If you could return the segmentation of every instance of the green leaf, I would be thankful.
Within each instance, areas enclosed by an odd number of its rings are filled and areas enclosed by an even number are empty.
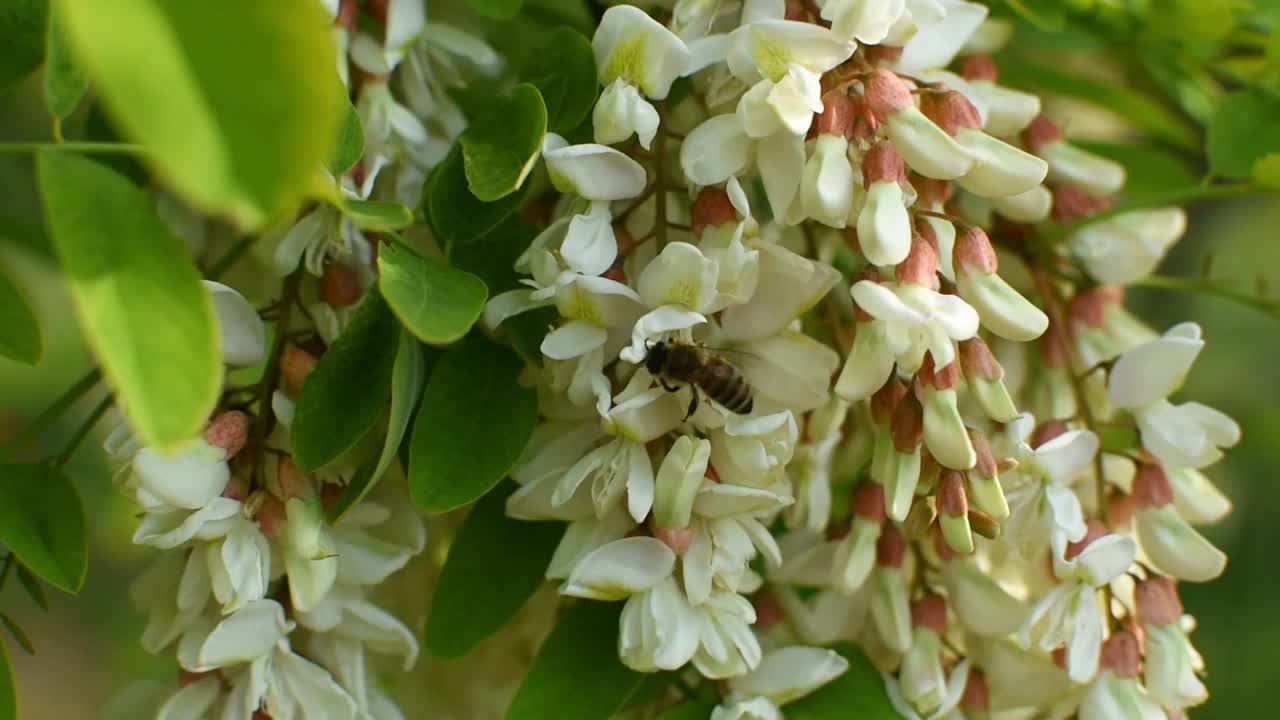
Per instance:
[[[341,209],[343,213],[362,229],[375,232],[382,232],[398,230],[409,226],[413,221],[413,214],[410,209],[395,201],[376,201],[352,199],[347,198],[342,200]]]
[[[463,506],[483,496],[508,474],[529,441],[537,414],[536,394],[516,381],[522,364],[510,351],[480,338],[472,338],[446,351],[436,365],[424,394],[410,445],[409,484],[414,500],[430,512],[443,512]]]
[[[425,186],[424,202],[430,223],[446,248],[456,247],[478,239],[500,224],[518,208],[525,192],[525,187],[494,202],[482,202],[468,188],[460,145],[455,145],[448,156],[433,171]]]
[[[552,30],[531,56],[530,61],[521,73],[521,81],[532,84],[540,92],[546,108],[547,130],[562,134],[573,130],[584,121],[590,112],[597,96],[598,84],[594,53],[589,41],[584,35],[569,27],[561,26]]]
[[[514,17],[520,10],[523,0],[469,0],[472,7],[476,9],[479,13],[488,17],[502,20]]]
[[[449,549],[449,554],[434,593],[425,633],[425,645],[435,657],[453,658],[465,656],[481,641],[502,628],[545,581],[545,571],[564,530],[562,523],[520,521],[505,516],[505,503],[517,486],[508,481],[483,497],[471,510]],[[503,568],[501,584],[493,582],[493,568]]]
[[[521,20],[528,27],[534,24],[527,22],[532,19],[555,24],[568,24],[581,32],[590,33],[594,28],[596,21],[588,0],[527,0],[524,5]]]
[[[1210,169],[1219,176],[1230,178],[1248,178],[1252,176],[1257,160],[1269,154],[1280,152],[1280,124],[1275,121],[1280,115],[1280,99],[1256,90],[1246,90],[1229,95],[1220,105],[1209,123],[1206,148]]]
[[[374,488],[396,457],[416,404],[420,397],[425,379],[426,363],[423,350],[416,338],[406,331],[401,330],[391,376],[391,402],[387,432],[381,453],[372,471],[358,473],[328,513],[330,523],[335,522]]]
[[[1129,202],[1147,202],[1154,201],[1197,184],[1198,180],[1192,168],[1177,154],[1147,143],[1107,143],[1083,141],[1072,141],[1077,146],[1120,163],[1126,170],[1126,181],[1122,192]]]
[[[9,633],[28,655],[35,655],[35,648],[29,637],[23,629],[10,616],[3,612],[0,612],[0,624],[3,624]]]
[[[59,120],[65,119],[78,105],[88,86],[88,81],[79,66],[71,56],[65,40],[58,15],[54,14],[49,19],[47,42],[47,55],[44,77],[44,93],[46,106],[51,116]]]
[[[17,720],[17,698],[12,668],[5,643],[0,642],[0,720]]]
[[[321,357],[313,372],[307,377],[298,400],[291,430],[293,459],[302,469],[313,470],[329,463],[357,444],[374,424],[386,407],[391,386],[399,328],[395,318],[378,292],[369,292],[356,310],[347,328]]]
[[[1187,150],[1198,150],[1200,143],[1196,127],[1164,104],[1134,89],[1064,71],[1056,67],[1029,61],[1025,58],[1012,58],[1001,64],[1001,84],[1038,93],[1051,93],[1078,98],[1116,113],[1137,127],[1164,141]]]
[[[79,495],[64,474],[45,463],[0,465],[0,543],[8,547],[22,564],[49,583],[69,593],[78,593],[83,584],[87,566],[87,551],[84,513]]]
[[[465,173],[470,190],[480,201],[493,202],[518,190],[537,162],[548,123],[547,111],[537,87],[526,83],[515,85],[510,95],[491,100],[485,110],[470,118],[471,123],[459,138],[463,153]]]
[[[223,376],[219,331],[210,298],[183,242],[156,213],[151,201],[124,177],[103,165],[68,152],[41,151],[36,158],[47,223],[85,333],[136,432],[146,444],[169,449],[193,437],[206,422],[217,400]]]
[[[337,135],[337,141],[326,161],[326,166],[334,176],[342,175],[352,168],[361,158],[364,152],[364,131],[358,112],[344,93],[342,115]]]
[[[813,693],[786,705],[785,710],[788,720],[831,720],[835,718],[857,718],[861,720],[900,720],[901,716],[893,707],[886,692],[882,675],[859,648],[851,644],[841,643],[831,647],[849,661],[849,669],[842,675]]]
[[[222,0],[213,3],[184,0],[59,0],[58,11],[68,38],[119,127],[149,150],[145,158],[196,207],[228,214],[245,226],[258,226],[295,208],[317,181],[317,169],[331,153],[343,109],[338,84],[328,69],[335,67],[335,49],[324,10],[313,0]]]
[[[41,333],[33,312],[23,295],[4,272],[0,271],[0,356],[30,365],[34,364],[42,357],[43,345]]]
[[[20,583],[31,599],[43,610],[48,611],[49,607],[47,595],[42,585],[39,580],[26,566],[19,563],[16,572]]]
[[[520,284],[520,276],[514,269],[515,262],[528,248],[539,232],[535,226],[525,223],[516,216],[510,216],[500,225],[473,242],[454,247],[450,254],[450,262],[456,267],[480,278],[488,289],[491,296],[507,290],[525,287]]]
[[[398,242],[382,243],[379,253],[379,286],[389,305],[407,329],[424,342],[439,344],[450,343],[464,336],[482,313],[487,295],[484,283],[475,276],[447,265],[441,261],[418,253]]]
[[[718,704],[713,700],[693,700],[671,708],[657,716],[657,720],[706,720]]]
[[[606,720],[614,715],[642,685],[645,675],[628,670],[618,659],[616,642],[621,603],[579,602],[565,612],[539,651],[505,715],[505,720],[560,720],[566,716],[566,708],[571,707],[574,720]]]
[[[5,0],[0,6],[0,39],[4,39],[0,47],[0,91],[19,81],[41,64],[44,56],[44,46],[48,9],[46,0]],[[0,717],[4,717],[1,709]]]
[[[1280,153],[1271,153],[1258,159],[1254,166],[1253,177],[1262,186],[1275,190],[1280,190]]]

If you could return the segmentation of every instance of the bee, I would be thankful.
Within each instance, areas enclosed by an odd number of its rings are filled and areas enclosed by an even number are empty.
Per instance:
[[[698,406],[699,391],[732,412],[740,414],[749,414],[753,407],[753,395],[751,387],[734,366],[719,356],[696,345],[688,343],[659,341],[649,347],[644,362],[646,369],[657,378],[664,389],[674,392],[680,389],[667,381],[672,381],[693,386],[694,390],[686,417],[691,416]]]

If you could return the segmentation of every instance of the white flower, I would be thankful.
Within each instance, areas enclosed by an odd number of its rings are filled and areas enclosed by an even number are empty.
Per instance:
[[[713,709],[711,720],[745,720],[752,718],[763,720],[781,719],[783,715],[779,706],[805,696],[844,673],[848,668],[849,662],[834,651],[815,647],[791,646],[772,650],[763,657],[758,667],[746,674],[729,680],[729,692],[725,702]]]
[[[542,154],[553,184],[562,192],[575,194],[590,201],[627,199],[638,196],[644,190],[646,179],[644,168],[636,161],[617,150],[598,144],[569,145],[565,138],[549,132],[544,140]]]
[[[730,417],[722,428],[714,429],[711,434],[711,461],[720,477],[731,483],[763,488],[774,484],[782,475],[787,464],[791,460],[799,434],[798,427],[791,412],[784,411],[765,416],[745,418]]]
[[[292,604],[295,610],[305,612],[315,607],[332,588],[337,576],[338,562],[333,541],[318,499],[306,499],[294,497],[285,503],[286,521],[281,547],[285,570],[289,577],[289,587]]]
[[[125,483],[133,492],[136,500],[146,511],[155,512],[175,509],[196,510],[206,506],[223,492],[231,478],[230,469],[226,461],[226,450],[212,445],[202,438],[196,438],[171,454],[162,453],[147,446],[139,450],[132,460],[133,471]]]
[[[1240,439],[1240,429],[1232,419],[1213,408],[1193,402],[1175,406],[1166,399],[1178,389],[1204,344],[1199,326],[1194,323],[1182,323],[1171,328],[1161,337],[1127,352],[1117,360],[1111,371],[1108,384],[1109,397],[1114,406],[1132,412],[1140,429],[1143,446],[1164,464],[1174,467],[1203,468],[1223,457],[1220,448],[1234,446]]]
[[[386,17],[384,43],[380,45],[374,38],[364,33],[358,33],[352,41],[350,51],[353,61],[364,70],[375,75],[386,75],[394,70],[407,53],[410,47],[422,34],[426,25],[425,6],[415,0],[389,0],[386,4]]]
[[[250,602],[265,597],[271,577],[271,547],[256,523],[241,515],[236,515],[224,536],[208,543],[203,549],[207,559],[209,576],[214,596],[222,606],[223,612],[234,612]]]
[[[762,242],[751,246],[759,252],[758,278],[755,291],[748,302],[728,307],[721,313],[720,326],[727,341],[746,341],[768,337],[781,331],[794,320],[818,304],[839,279],[839,272],[827,264],[808,259],[775,244]]]
[[[375,652],[400,656],[403,660],[402,668],[408,671],[417,659],[418,647],[415,635],[406,625],[391,614],[368,600],[361,589],[348,586],[337,586],[310,611],[297,611],[298,624],[312,631],[356,642]]]
[[[1186,212],[1178,206],[1131,211],[1087,226],[1074,233],[1071,239],[1072,252],[1080,258],[1091,276],[1102,283],[1124,285],[1136,282],[1151,274],[1170,248],[1185,232],[1187,223]]]
[[[262,361],[266,349],[265,326],[257,312],[239,292],[221,283],[205,280],[204,285],[210,294],[218,321],[221,337],[221,346],[224,364],[233,367],[252,367]]]
[[[893,66],[897,71],[910,74],[929,69],[947,67],[987,17],[988,11],[986,5],[960,0],[907,0],[908,13],[903,16],[892,30],[885,42],[891,45],[903,45],[903,53]]]
[[[979,322],[978,314],[961,299],[952,295],[944,295],[925,287],[913,284],[881,283],[861,279],[851,290],[854,300],[861,309],[883,323],[884,341],[874,349],[882,357],[895,357],[903,372],[912,372],[921,366],[924,353],[929,351],[937,368],[945,367],[956,359],[956,342],[976,336]],[[844,395],[849,401],[860,398]]]
[[[593,118],[596,141],[607,144],[619,143],[634,133],[638,135],[641,145],[647,150],[657,130],[659,119],[656,109],[641,96],[641,92],[650,99],[661,100],[666,97],[674,80],[684,73],[690,61],[689,50],[681,39],[651,18],[648,14],[630,5],[619,5],[608,9],[602,17],[592,42],[601,81],[606,87],[595,107]]]
[[[1013,456],[1019,463],[1017,469],[1006,475],[1006,486],[1021,480],[1026,483],[1009,491],[1010,516],[1004,535],[1028,560],[1057,533],[1062,533],[1067,541],[1074,542],[1084,537],[1087,530],[1078,498],[1069,485],[1091,462],[1099,447],[1098,437],[1088,430],[1070,430],[1041,444],[1033,450],[1028,443],[1035,420],[1027,413],[1008,424],[1007,434],[1014,443]]]
[[[832,32],[839,37],[847,39],[852,38],[862,43],[871,45],[880,44],[907,9],[904,0],[828,0],[822,6],[820,16],[831,23]]]

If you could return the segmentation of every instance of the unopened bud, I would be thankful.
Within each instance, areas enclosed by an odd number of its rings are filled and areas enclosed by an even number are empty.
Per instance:
[[[363,293],[356,270],[349,265],[337,262],[331,262],[325,265],[323,273],[318,284],[320,298],[327,304],[335,308],[342,308],[356,304],[360,299]]]
[[[1043,146],[1061,139],[1063,134],[1058,125],[1044,114],[1039,114],[1022,133],[1023,144],[1032,152],[1039,153]]]
[[[891,141],[883,140],[874,145],[863,155],[862,166],[864,189],[869,189],[873,183],[880,181],[904,182],[906,178],[906,168],[903,158]]]
[[[1108,531],[1104,524],[1100,520],[1094,519],[1090,519],[1086,524],[1086,533],[1084,537],[1077,541],[1069,543],[1064,553],[1065,560],[1072,560],[1079,556],[1087,547],[1095,541],[1107,535]]]
[[[971,530],[975,533],[987,539],[994,540],[999,538],[1001,534],[1001,525],[988,514],[978,510],[970,510],[968,514],[968,519]]]
[[[959,343],[960,364],[966,378],[971,384],[983,380],[992,381],[998,381],[1002,379],[1004,374],[1003,369],[985,341],[978,336]]]
[[[359,5],[358,0],[341,0],[337,14],[336,23],[349,32],[353,32],[356,28],[359,14]]]
[[[878,69],[864,83],[864,94],[868,108],[875,118],[882,123],[897,112],[914,105],[910,89],[903,80],[890,70]]]
[[[930,288],[936,284],[939,261],[936,247],[917,232],[913,235],[911,248],[906,258],[895,267],[895,278],[899,284],[910,284]]]
[[[316,491],[313,479],[303,470],[297,466],[289,455],[281,455],[278,461],[277,470],[277,478],[282,499],[301,498],[309,498],[315,495]]]
[[[876,66],[894,63],[900,59],[903,53],[903,47],[890,45],[863,45],[862,50],[865,58],[871,65]]]
[[[886,524],[877,542],[876,548],[877,554],[877,563],[882,566],[898,568],[902,566],[906,549],[906,542],[901,532],[893,524]]]
[[[916,376],[920,383],[938,390],[947,390],[954,389],[959,385],[961,371],[958,363],[954,361],[941,368],[936,368],[931,353],[926,355]]]
[[[822,97],[823,111],[818,116],[814,122],[816,133],[823,134],[846,135],[855,120],[855,105],[844,90],[827,92]]]
[[[700,238],[706,228],[718,226],[729,223],[736,223],[738,219],[737,211],[734,207],[727,193],[723,188],[713,187],[707,187],[702,190],[695,200],[691,210],[692,224],[692,230],[695,236]],[[634,237],[630,241],[634,246]],[[617,235],[617,228],[615,228],[615,238]],[[619,253],[623,254],[620,246]]]
[[[1114,528],[1127,528],[1131,527],[1136,507],[1136,503],[1132,495],[1127,494],[1119,490],[1114,490],[1108,497],[1106,506],[1108,522]]]
[[[884,489],[879,483],[872,481],[866,481],[857,486],[853,492],[852,503],[854,517],[879,525],[883,525],[886,518],[885,510]]]
[[[939,523],[946,542],[955,551],[962,554],[971,554],[975,548],[973,534],[968,517],[968,503],[963,474],[955,470],[945,470],[940,477],[937,498],[940,515]]]
[[[1030,439],[1030,444],[1032,448],[1039,448],[1049,441],[1067,432],[1068,428],[1065,422],[1058,420],[1048,420],[1035,428]]]
[[[892,378],[872,395],[870,406],[872,417],[875,423],[883,425],[890,423],[899,405],[908,392],[908,387],[899,378]]]
[[[258,507],[252,516],[262,532],[270,541],[279,537],[286,523],[287,517],[284,503],[273,496],[264,493],[259,495]]]
[[[318,361],[314,355],[293,345],[288,345],[280,357],[280,369],[285,390],[291,395],[297,395],[301,390],[306,379],[314,369]]]
[[[1137,618],[1141,624],[1166,625],[1178,622],[1183,614],[1183,607],[1173,578],[1158,575],[1154,575],[1137,585],[1134,594]]]
[[[1102,328],[1105,323],[1105,314],[1108,308],[1124,303],[1124,291],[1122,287],[1111,285],[1103,285],[1077,294],[1071,303],[1070,312],[1073,321],[1095,328]]]
[[[1052,216],[1055,222],[1062,223],[1067,223],[1091,216],[1109,208],[1112,203],[1108,197],[1090,195],[1087,191],[1074,185],[1064,183],[1055,185],[1053,189]]]
[[[233,473],[228,483],[220,496],[243,502],[248,497],[250,490],[250,482],[249,477],[241,473]]]
[[[1101,654],[1101,667],[1105,670],[1110,670],[1116,677],[1128,679],[1135,678],[1139,675],[1141,656],[1140,647],[1136,637],[1129,629],[1119,629],[1103,643]]]
[[[981,129],[982,123],[981,116],[976,107],[962,94],[956,91],[949,90],[941,93],[928,93],[922,99],[920,108],[924,115],[953,137],[962,129]]]
[[[998,77],[998,70],[995,61],[988,55],[978,54],[980,55],[972,55],[965,59],[961,67],[960,73],[966,80],[975,81],[996,82]]]
[[[1071,352],[1071,342],[1068,334],[1060,323],[1051,321],[1046,330],[1040,338],[1038,347],[1041,360],[1044,365],[1051,368],[1065,369]]]
[[[972,273],[991,274],[997,272],[999,265],[998,256],[988,236],[981,228],[972,225],[964,228],[956,237],[953,258],[954,266],[957,273]]]
[[[1155,465],[1145,465],[1138,471],[1133,483],[1133,498],[1138,509],[1162,507],[1173,503],[1173,492],[1167,477],[1161,468]]]
[[[961,698],[961,706],[966,711],[966,715],[986,713],[989,706],[989,693],[985,675],[982,670],[975,668],[970,670],[965,688]]]
[[[692,543],[693,537],[693,527],[673,528],[666,528],[657,526],[651,522],[650,529],[654,537],[660,540],[670,548],[677,555],[682,556]]]
[[[910,183],[916,191],[919,199],[924,205],[935,207],[945,206],[952,196],[953,184],[949,181],[930,178],[913,173],[910,178]]]
[[[910,453],[918,449],[924,437],[923,416],[923,410],[920,403],[913,394],[905,394],[897,405],[892,418],[891,431],[895,449],[902,453]]]
[[[994,479],[998,477],[999,468],[986,434],[976,430],[970,430],[970,439],[975,451],[976,460],[974,470],[982,477],[988,479]]]
[[[762,588],[752,598],[752,604],[756,613],[756,627],[762,630],[767,630],[785,620],[785,610],[776,595],[767,588]]]
[[[910,611],[913,627],[926,627],[932,630],[940,636],[946,634],[947,622],[947,608],[945,598],[935,593],[927,593],[914,602]]]
[[[248,416],[244,413],[239,411],[226,411],[215,416],[206,428],[203,435],[205,441],[214,446],[225,450],[227,460],[233,458],[244,446],[247,440],[250,423]]]

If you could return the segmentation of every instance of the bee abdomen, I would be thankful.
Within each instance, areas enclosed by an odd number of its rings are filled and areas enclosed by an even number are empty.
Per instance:
[[[746,380],[725,362],[708,367],[699,380],[701,389],[712,399],[731,411],[740,414],[748,414],[754,405],[751,389]]]

